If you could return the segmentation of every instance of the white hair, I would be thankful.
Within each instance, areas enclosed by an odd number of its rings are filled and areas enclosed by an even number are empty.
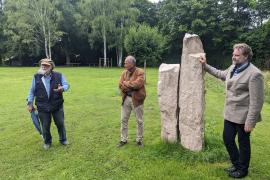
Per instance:
[[[126,57],[126,59],[130,61],[135,65],[136,65],[136,60],[134,56],[129,55],[129,56]]]

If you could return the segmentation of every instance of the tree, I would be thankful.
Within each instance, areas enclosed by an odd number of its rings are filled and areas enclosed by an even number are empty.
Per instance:
[[[3,7],[3,0],[0,0],[0,65],[2,62],[2,57],[3,59],[2,55],[4,51],[3,47],[4,41],[4,29],[3,25],[5,20],[4,18]]]
[[[166,38],[161,35],[158,31],[157,28],[151,28],[150,26],[146,25],[142,25],[138,27],[131,27],[129,31],[125,38],[124,45],[128,53],[136,57],[138,66],[139,65],[143,65],[145,60],[149,66],[155,66],[157,65],[161,62],[163,53],[166,49]]]
[[[56,5],[57,1],[41,0],[30,0],[29,3],[30,3],[30,7],[31,15],[33,15],[34,19],[34,24],[36,32],[35,31],[36,37],[36,39],[44,44],[44,50],[47,58],[52,58],[51,49],[51,48],[63,34],[63,32],[59,31],[58,28],[58,23],[61,15],[59,11],[56,9]]]
[[[152,27],[156,26],[158,22],[158,16],[157,18],[158,9],[157,5],[147,0],[136,0],[133,5],[133,7],[137,8],[139,11],[139,16],[137,18],[137,22],[140,24],[144,23],[147,24]]]
[[[251,14],[252,12],[252,24],[255,26],[253,27],[258,27],[263,25],[265,21],[267,21],[270,17],[270,1],[266,0],[250,0],[249,6],[250,5],[252,9]]]
[[[81,38],[81,34],[78,27],[76,23],[76,18],[75,18],[78,13],[77,10],[77,6],[74,0],[68,0],[62,1],[60,0],[56,6],[59,12],[60,11],[62,15],[59,22],[59,30],[64,33],[62,35],[58,40],[58,45],[60,46],[60,50],[64,52],[65,58],[65,63],[68,64],[72,61],[70,56],[71,54],[75,54],[75,48]],[[81,54],[78,54],[74,56],[78,56]]]
[[[82,13],[78,19],[84,32],[88,33],[89,44],[90,42],[91,47],[96,47],[97,50],[100,45],[99,42],[103,41],[103,49],[104,59],[108,58],[107,57],[107,48],[111,49],[115,48],[116,52],[117,61],[117,65],[121,67],[123,56],[123,43],[125,35],[130,26],[135,24],[138,10],[131,6],[134,0],[98,0],[88,0],[80,3],[80,10]],[[104,66],[106,66],[106,61],[104,61]]]
[[[5,45],[6,52],[4,54],[7,59],[14,58],[18,59],[18,64],[22,64],[22,57],[26,55],[27,54],[34,54],[36,49],[34,35],[34,27],[30,24],[31,20],[31,16],[27,10],[29,6],[29,2],[22,0],[10,0],[5,2],[4,14],[6,18],[6,21],[4,25],[5,26],[5,30],[4,30],[6,38]]]
[[[131,25],[134,25],[135,23],[138,12],[138,10],[134,8],[131,7],[133,0],[113,0],[115,8],[116,6],[116,11],[115,11],[113,20],[115,25],[113,32],[114,32],[114,42],[116,42],[110,46],[115,47],[116,51],[117,59],[117,63],[118,67],[121,67],[123,58],[123,49],[124,39],[127,32]]]
[[[106,62],[107,56],[107,43],[111,40],[107,38],[112,36],[109,35],[112,34],[112,29],[113,31],[114,24],[112,19],[114,10],[115,10],[113,6],[112,0],[86,0],[80,2],[79,5],[81,16],[79,17],[79,21],[82,22],[82,28],[88,35],[89,42],[92,47],[98,47],[99,42],[102,41],[103,43],[104,66],[107,66],[107,60]]]
[[[212,0],[203,0],[205,1],[197,0],[166,0],[161,2],[159,14],[159,29],[163,34],[168,36],[171,44],[170,51],[170,55],[172,54],[181,48],[180,43],[186,32],[198,34],[201,38],[203,42],[205,51],[213,57],[208,58],[212,64],[217,65],[224,64],[222,59],[219,58],[219,62],[216,61],[212,62],[211,61],[217,59],[216,56],[224,58],[231,53],[232,44],[238,41],[241,34],[251,31],[253,26],[252,19],[252,13],[253,9],[251,5],[250,6],[252,0],[218,0],[220,1]],[[177,59],[181,59],[178,55]]]
[[[7,53],[9,57],[13,56],[17,57],[21,61],[23,56],[40,55],[40,50],[44,48],[44,53],[48,58],[52,58],[51,48],[57,41],[62,34],[62,32],[58,30],[58,22],[60,15],[59,11],[55,7],[57,1],[41,0],[10,0],[6,2],[5,10],[5,14],[7,19],[5,27],[6,37],[7,35],[8,39],[6,43],[8,52]]]
[[[250,32],[242,34],[239,39],[244,42],[245,42],[251,46],[253,50],[254,53],[253,62],[255,64],[259,67],[266,68],[270,69],[270,48],[269,50],[270,44],[270,21],[266,23]]]
[[[215,38],[220,36],[216,34],[218,27],[218,14],[217,10],[218,5],[218,1],[212,0],[207,0],[203,1],[197,0],[181,0],[183,1],[175,0],[166,0],[161,2],[159,11],[158,16],[159,19],[158,24],[159,29],[164,35],[168,37],[170,46],[169,49],[169,53],[167,58],[171,58],[179,60],[180,59],[179,50],[182,48],[181,43],[185,33],[194,33],[200,35],[202,39],[206,41],[206,46],[210,47],[214,44],[212,40],[215,40]]]
[[[2,11],[4,7],[4,1],[2,0],[0,0],[0,10]]]

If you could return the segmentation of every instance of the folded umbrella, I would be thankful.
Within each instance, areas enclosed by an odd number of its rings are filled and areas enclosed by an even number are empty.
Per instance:
[[[42,134],[42,128],[41,128],[39,119],[37,111],[34,109],[31,113],[31,118],[34,125],[36,129],[39,133],[41,136]]]

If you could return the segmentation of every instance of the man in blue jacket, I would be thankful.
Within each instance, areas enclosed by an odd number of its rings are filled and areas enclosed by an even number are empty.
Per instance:
[[[51,147],[52,139],[50,131],[51,117],[53,117],[56,126],[58,130],[59,140],[62,145],[67,145],[68,143],[66,136],[66,132],[64,122],[64,115],[63,104],[64,100],[63,97],[63,93],[69,89],[69,85],[62,74],[54,71],[53,70],[55,66],[53,60],[47,58],[40,60],[40,68],[33,78],[31,88],[30,88],[27,100],[28,100],[27,107],[29,112],[32,112],[34,108],[33,105],[34,100],[37,107],[39,117],[41,121],[44,140],[44,147],[45,151]]]

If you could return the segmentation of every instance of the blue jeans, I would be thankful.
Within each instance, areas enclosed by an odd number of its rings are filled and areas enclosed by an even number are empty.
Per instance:
[[[62,107],[61,109],[60,109],[56,111],[47,113],[41,112],[38,113],[42,126],[43,136],[45,145],[46,144],[51,144],[52,142],[52,137],[50,132],[51,120],[53,116],[54,122],[58,130],[59,137],[59,141],[62,142],[66,141],[67,140],[66,136],[66,132],[64,122],[64,112]]]

